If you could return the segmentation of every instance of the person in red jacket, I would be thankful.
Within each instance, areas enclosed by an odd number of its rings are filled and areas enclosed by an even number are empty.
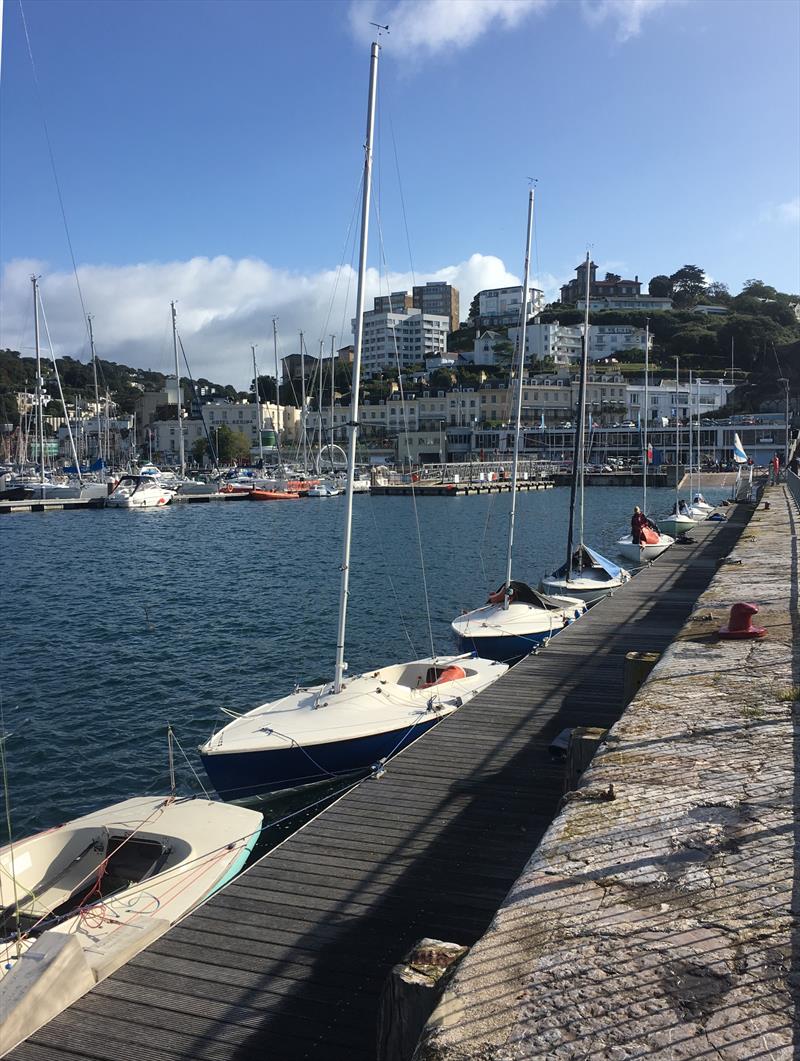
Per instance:
[[[649,525],[648,519],[638,506],[635,506],[631,520],[631,528],[632,542],[638,545],[641,541],[641,535],[644,528]]]

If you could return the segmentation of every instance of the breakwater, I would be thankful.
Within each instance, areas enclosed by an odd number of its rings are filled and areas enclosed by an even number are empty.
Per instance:
[[[785,1058],[796,1056],[796,1000],[798,849],[798,746],[795,711],[799,700],[797,506],[783,486],[770,488],[730,557],[721,557],[719,570],[672,644],[604,745],[509,893],[487,933],[468,955],[428,1026],[419,1061],[524,1057]],[[722,641],[717,633],[736,601],[758,602],[757,624],[768,631],[764,640]]]

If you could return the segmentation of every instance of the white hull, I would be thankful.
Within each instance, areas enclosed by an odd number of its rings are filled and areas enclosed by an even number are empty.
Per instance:
[[[628,560],[637,563],[643,563],[651,561],[663,554],[674,542],[674,538],[666,534],[659,534],[659,542],[651,544],[642,544],[634,543],[631,535],[624,536],[617,541],[618,552]]]
[[[162,507],[170,503],[175,495],[175,490],[167,487],[159,481],[157,477],[149,475],[140,476],[123,476],[115,489],[105,500],[106,507],[131,509]]]
[[[675,538],[686,533],[696,526],[696,521],[688,516],[672,514],[658,520],[659,526],[669,534]]]
[[[589,572],[574,575],[568,582],[565,578],[549,577],[541,581],[541,590],[548,595],[578,597],[587,604],[595,603],[623,586],[631,578],[628,573],[624,572],[617,578],[602,577],[596,576]]]
[[[0,849],[0,905],[3,909],[3,937],[20,936],[0,946],[0,1011],[3,1017],[3,1050],[10,1049],[107,977],[225,883],[243,865],[260,830],[263,821],[259,813],[209,800],[153,797],[128,800]]]
[[[451,622],[451,628],[465,648],[473,648],[483,656],[508,661],[527,654],[538,646],[547,644],[551,638],[582,615],[586,609],[585,602],[577,598],[555,597],[561,607],[549,609],[520,601],[512,601],[506,609],[502,603],[489,603],[459,616]]]

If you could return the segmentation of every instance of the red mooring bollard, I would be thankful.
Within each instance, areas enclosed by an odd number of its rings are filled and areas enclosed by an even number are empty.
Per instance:
[[[752,626],[752,617],[759,612],[758,604],[740,602],[733,605],[730,611],[728,624],[719,630],[719,636],[723,639],[753,639],[765,637],[768,629],[761,627]]]

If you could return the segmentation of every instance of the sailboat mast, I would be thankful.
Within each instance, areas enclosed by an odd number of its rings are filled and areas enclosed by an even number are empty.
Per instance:
[[[504,611],[508,609],[510,601],[510,593],[517,494],[517,482],[521,434],[522,402],[526,345],[528,292],[534,204],[534,188],[529,188],[526,246],[522,295],[522,320],[519,338],[518,374],[516,384],[515,439],[512,465],[511,498],[505,589],[503,604]]]
[[[171,301],[171,308],[173,343],[175,366],[176,384],[177,418],[180,472],[182,477],[185,473],[185,458],[183,434],[179,360],[178,355],[177,332],[175,301]]]
[[[336,659],[334,682],[334,693],[340,692],[346,664],[344,658],[352,529],[353,491],[357,447],[359,400],[367,255],[373,144],[378,60],[380,48],[377,42],[372,42],[371,51],[366,140],[364,152],[360,248],[357,293],[355,315],[355,337],[352,375],[351,418],[348,428],[348,456],[345,523],[344,527]]]
[[[581,480],[581,546],[583,542],[583,488],[582,475],[584,436],[586,379],[588,367],[588,330],[590,287],[590,255],[587,251],[585,263],[586,271],[586,301],[578,400],[578,413],[574,447],[567,546],[566,581],[570,582],[572,573],[572,555],[573,551],[575,507],[579,476]]]
[[[43,387],[40,347],[38,280],[36,276],[32,276],[34,311],[35,352],[36,364],[36,424],[40,469],[40,483],[45,484],[44,444]]]
[[[676,515],[678,511],[679,481],[678,471],[680,460],[680,441],[679,418],[679,358],[676,356],[676,391],[675,398],[676,402],[675,411],[675,462],[676,466],[675,471],[676,509]]]
[[[90,342],[90,349],[93,371],[93,376],[95,400],[97,419],[98,456],[101,462],[101,467],[103,476],[105,479],[105,462],[103,458],[103,449],[101,431],[101,419],[97,364],[93,332],[93,318],[91,314],[87,314],[87,319]]]
[[[305,351],[304,334],[300,330],[301,383],[301,427],[303,454],[303,466],[304,474],[307,475],[308,469],[307,439],[306,424],[306,392],[305,369]]]
[[[649,371],[649,317],[646,321],[645,348],[645,370],[644,393],[644,419],[643,442],[643,495],[642,512],[647,515],[647,488],[648,466],[648,431],[649,397],[648,383]]]
[[[258,378],[258,373],[256,359],[256,345],[251,345],[254,377],[254,394],[256,404],[260,467],[263,469],[264,464],[263,441],[261,407]]]
[[[272,317],[273,335],[273,341],[275,368],[276,400],[276,443],[278,462],[278,471],[281,482],[284,478],[282,454],[279,435],[280,427],[280,375],[278,354],[277,333],[277,317]]]
[[[330,335],[331,344],[330,363],[330,431],[329,435],[330,451],[331,475],[335,475],[334,454],[334,414],[335,392],[335,334]]]

